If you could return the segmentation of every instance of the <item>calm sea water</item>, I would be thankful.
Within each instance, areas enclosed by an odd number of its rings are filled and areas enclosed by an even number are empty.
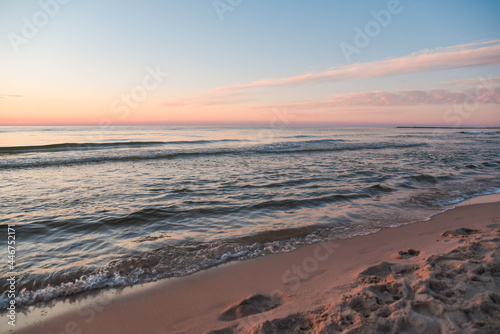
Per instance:
[[[169,277],[186,275],[221,263],[292,250],[299,246],[330,239],[346,238],[424,219],[470,197],[500,192],[500,133],[495,130],[473,131],[453,129],[278,128],[156,127],[115,127],[104,131],[97,127],[0,127],[0,221],[3,231],[0,248],[6,250],[7,241],[6,224],[16,224],[18,286],[18,305],[26,305],[100,288],[130,285]],[[0,278],[1,291],[7,290],[6,275]],[[4,294],[0,299],[0,308],[5,309],[8,300]]]

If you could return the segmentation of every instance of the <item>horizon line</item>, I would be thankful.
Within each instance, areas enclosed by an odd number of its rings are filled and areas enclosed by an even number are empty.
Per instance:
[[[485,125],[480,124],[462,125],[426,124],[379,123],[371,124],[361,123],[314,123],[316,122],[298,124],[300,123],[279,126],[256,122],[257,123],[222,123],[218,122],[212,123],[208,122],[198,123],[173,123],[161,122],[157,123],[141,122],[135,123],[118,123],[105,125],[92,123],[51,123],[45,124],[41,123],[29,124],[18,124],[14,123],[8,124],[0,124],[0,127],[36,127],[49,126],[86,127],[101,127],[104,129],[119,126],[119,127],[136,126],[154,127],[155,126],[183,126],[188,127],[192,126],[197,127],[209,126],[232,127],[264,127],[275,128],[279,130],[286,128],[309,127],[362,127],[385,128],[449,128],[453,129],[468,128],[500,128],[500,123],[496,125],[489,124]]]

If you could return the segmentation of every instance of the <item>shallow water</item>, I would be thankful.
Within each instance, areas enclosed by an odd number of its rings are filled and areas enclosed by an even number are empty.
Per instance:
[[[329,239],[346,238],[424,219],[468,198],[480,195],[500,192],[500,134],[494,130],[325,128],[116,127],[103,130],[97,127],[0,127],[0,189],[1,225],[16,224],[17,269],[20,274],[18,304],[25,305],[99,288],[128,285],[174,276],[182,276],[221,263],[292,250],[299,246]],[[0,278],[3,291],[7,288],[6,275]],[[6,249],[7,237],[0,239],[0,248]],[[5,309],[8,298],[2,296],[0,306]]]

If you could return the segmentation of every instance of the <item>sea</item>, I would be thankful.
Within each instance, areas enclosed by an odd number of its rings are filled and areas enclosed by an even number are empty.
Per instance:
[[[15,240],[16,304],[20,308],[94,290],[134,285],[166,278],[183,276],[225,263],[291,251],[299,247],[327,240],[345,239],[377,232],[382,229],[425,220],[471,197],[500,193],[500,133],[498,129],[363,128],[306,127],[120,126],[109,127],[71,126],[2,127],[0,131],[0,248],[3,252],[0,309],[5,311],[8,304],[8,225],[13,225]]]

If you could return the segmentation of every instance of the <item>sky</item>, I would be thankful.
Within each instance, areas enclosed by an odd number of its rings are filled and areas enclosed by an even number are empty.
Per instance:
[[[349,1],[317,0],[188,0],[101,1],[93,0],[0,0],[0,125],[114,125],[135,124],[168,125],[188,124],[203,125],[267,125],[278,120],[292,125],[407,126],[500,126],[500,1],[428,0]]]

